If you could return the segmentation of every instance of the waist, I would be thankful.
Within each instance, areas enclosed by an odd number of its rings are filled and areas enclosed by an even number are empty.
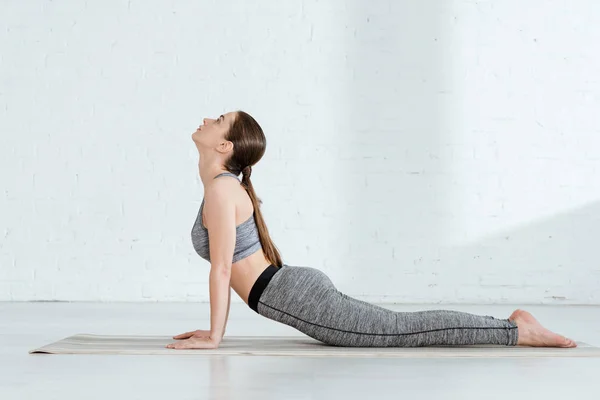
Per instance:
[[[276,273],[280,270],[280,267],[277,267],[272,264],[265,269],[257,279],[253,285],[250,291],[248,300],[248,304],[254,311],[258,313],[258,302],[264,290],[267,286],[274,275]]]

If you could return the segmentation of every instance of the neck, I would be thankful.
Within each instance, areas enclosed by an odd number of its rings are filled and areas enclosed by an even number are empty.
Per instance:
[[[214,177],[224,172],[229,172],[217,163],[214,162],[210,163],[206,161],[204,163],[201,158],[198,164],[199,172],[200,177],[203,184],[204,188],[213,181]]]

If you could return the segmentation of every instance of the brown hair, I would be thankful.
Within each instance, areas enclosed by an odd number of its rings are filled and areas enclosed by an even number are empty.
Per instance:
[[[276,247],[270,238],[269,233],[260,209],[261,199],[257,197],[251,182],[250,177],[252,171],[251,166],[257,163],[262,157],[266,150],[266,138],[261,127],[252,116],[243,111],[237,110],[236,116],[229,130],[225,136],[225,140],[233,142],[234,148],[231,156],[225,163],[224,167],[230,172],[237,175],[243,173],[242,185],[247,191],[253,204],[255,212],[254,216],[262,248],[266,258],[274,265],[278,267],[282,267],[282,259]]]

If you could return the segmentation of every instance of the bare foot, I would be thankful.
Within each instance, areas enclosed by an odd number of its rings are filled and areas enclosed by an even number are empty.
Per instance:
[[[517,324],[519,333],[517,345],[540,347],[564,347],[568,348],[573,347],[577,347],[577,344],[572,340],[558,334],[552,332],[544,327],[528,312],[523,310],[517,309],[511,315],[509,319]]]

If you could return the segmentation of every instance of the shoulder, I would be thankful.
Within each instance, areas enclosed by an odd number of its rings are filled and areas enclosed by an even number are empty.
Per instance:
[[[226,179],[234,182],[227,182],[218,178],[205,189],[205,202],[204,207],[205,211],[204,220],[206,229],[213,232],[220,232],[223,227],[233,227],[233,233],[235,234],[236,205],[234,195],[236,181],[232,179]]]
[[[215,179],[206,187],[204,196],[207,203],[218,204],[228,204],[233,203],[234,196],[240,183],[239,180],[228,177],[222,177]]]

